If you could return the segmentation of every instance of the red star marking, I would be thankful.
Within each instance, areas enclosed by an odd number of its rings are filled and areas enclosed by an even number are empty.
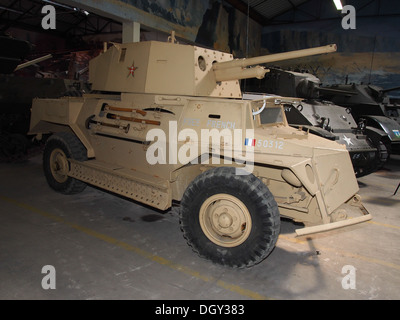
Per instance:
[[[129,72],[128,76],[128,78],[131,74],[133,78],[134,77],[134,73],[137,68],[138,70],[138,67],[134,67],[134,65],[133,63],[131,67],[128,67]]]

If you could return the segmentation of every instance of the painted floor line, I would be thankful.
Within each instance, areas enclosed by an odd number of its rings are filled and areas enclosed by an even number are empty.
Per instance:
[[[400,227],[398,226],[393,225],[389,224],[381,223],[376,221],[370,220],[371,221],[367,221],[367,223],[372,224],[378,225],[384,227],[388,228],[399,229],[400,231]]]
[[[258,293],[224,281],[203,274],[195,270],[176,263],[172,261],[146,251],[140,248],[93,230],[68,221],[61,217],[42,210],[8,197],[0,196],[0,199],[4,201],[52,220],[68,226],[74,229],[98,239],[126,250],[134,253],[159,264],[206,282],[212,282],[224,289],[238,294],[245,297],[256,300],[274,300],[271,298]]]

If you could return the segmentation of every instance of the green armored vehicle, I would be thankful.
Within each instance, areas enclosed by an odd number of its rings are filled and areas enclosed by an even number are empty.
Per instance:
[[[249,101],[243,100],[238,79],[263,76],[269,71],[259,66],[248,68],[260,63],[334,51],[335,45],[249,59],[235,60],[231,54],[189,45],[177,44],[172,36],[168,43],[154,41],[115,45],[91,61],[89,66],[92,88],[100,93],[57,99],[37,99],[32,102],[31,134],[54,133],[47,141],[43,157],[44,172],[50,186],[61,193],[70,194],[82,191],[88,183],[162,210],[170,208],[174,200],[180,203],[180,225],[187,242],[199,255],[219,264],[235,267],[250,267],[265,259],[274,248],[280,231],[280,218],[284,216],[303,223],[307,226],[296,231],[299,235],[330,230],[372,219],[357,194],[358,186],[348,152],[345,146],[288,126],[283,106],[299,104],[296,98],[263,98]]]
[[[385,89],[371,84],[367,85],[363,84],[337,84],[324,87],[322,92],[324,97],[331,100],[340,105],[347,107],[351,112],[355,119],[362,119],[370,129],[371,133],[376,141],[380,141],[388,151],[390,153],[400,154],[400,106],[391,102],[387,92],[400,90],[400,87]]]

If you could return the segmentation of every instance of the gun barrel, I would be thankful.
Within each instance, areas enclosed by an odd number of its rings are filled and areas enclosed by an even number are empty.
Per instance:
[[[25,68],[29,66],[46,60],[52,58],[52,56],[53,55],[49,54],[48,55],[41,57],[38,58],[21,64],[17,66],[15,70],[13,71],[21,70],[19,69]]]
[[[400,90],[400,86],[398,87],[396,87],[385,89],[382,90],[382,93],[386,93],[388,92]]]
[[[255,66],[257,67],[247,68],[238,68],[240,67],[226,69],[218,70],[215,71],[215,77],[216,81],[225,81],[245,79],[254,78],[262,79],[265,75],[265,73],[269,72],[269,69],[266,69],[260,66]]]
[[[336,94],[344,96],[350,96],[357,95],[357,92],[353,91],[345,90],[336,89],[324,87],[319,87],[315,89],[326,94]]]
[[[250,58],[238,59],[230,61],[217,63],[214,64],[213,69],[214,71],[219,70],[238,67],[243,68],[254,65],[259,64],[268,63],[286,60],[315,55],[336,52],[337,48],[336,44],[333,44],[325,46],[312,48],[281,53],[262,56]]]

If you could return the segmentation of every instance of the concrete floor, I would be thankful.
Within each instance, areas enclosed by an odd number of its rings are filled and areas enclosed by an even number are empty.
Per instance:
[[[392,196],[400,180],[400,156],[393,156],[386,169],[358,179],[364,204],[373,216],[373,221],[326,233],[304,237],[295,237],[294,231],[296,227],[291,221],[282,221],[282,230],[276,248],[266,260],[252,268],[239,270],[221,267],[200,258],[188,247],[180,231],[176,206],[165,214],[114,195],[89,187],[82,193],[74,196],[67,196],[56,193],[48,187],[42,172],[41,157],[37,156],[24,163],[0,164],[0,299],[115,299],[176,300],[287,299],[400,299],[400,189],[396,196]],[[48,275],[41,270],[46,265],[54,266],[56,289],[42,289],[42,279]],[[355,288],[343,289],[341,280],[350,273],[342,273],[342,267],[349,265],[355,268]]]

